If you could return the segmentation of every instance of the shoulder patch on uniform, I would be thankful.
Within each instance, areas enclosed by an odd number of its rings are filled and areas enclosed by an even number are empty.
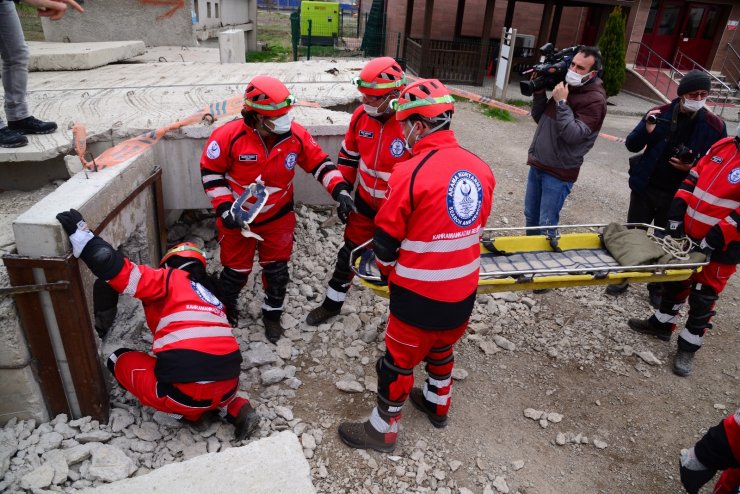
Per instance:
[[[360,137],[369,138],[373,138],[374,136],[374,132],[365,130],[360,130],[359,133]]]
[[[723,162],[723,158],[719,156],[715,155],[711,157],[711,161],[719,164]]]
[[[448,215],[455,224],[461,227],[469,227],[478,217],[482,206],[483,194],[482,184],[476,175],[466,170],[459,170],[453,174],[448,185],[447,198],[446,197]]]
[[[205,302],[214,306],[218,307],[222,307],[223,305],[220,300],[201,284],[192,280],[190,280],[191,287],[198,296]]]
[[[293,152],[291,152],[286,156],[284,164],[286,169],[288,170],[292,170],[295,166],[297,158],[297,153]]]
[[[405,150],[405,144],[403,140],[399,138],[395,138],[390,145],[390,151],[393,157],[398,158],[404,154]]]
[[[214,160],[218,158],[220,156],[221,152],[220,147],[217,141],[214,140],[209,144],[206,152],[206,156],[210,159]]]
[[[728,179],[729,183],[733,184],[737,184],[740,180],[740,167],[735,167],[728,175]]]

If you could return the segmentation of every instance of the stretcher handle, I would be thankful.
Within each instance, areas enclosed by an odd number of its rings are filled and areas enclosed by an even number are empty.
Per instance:
[[[350,270],[357,276],[362,279],[371,282],[377,283],[381,282],[380,276],[372,276],[364,274],[360,272],[359,268],[355,267],[356,261],[361,255],[364,250],[372,243],[372,239],[370,239],[365,242],[359,245],[355,248],[351,250],[350,254],[349,265]]]

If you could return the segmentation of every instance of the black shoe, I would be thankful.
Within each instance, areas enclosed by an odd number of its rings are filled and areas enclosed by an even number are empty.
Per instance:
[[[410,395],[410,400],[413,406],[418,410],[426,414],[432,425],[436,428],[445,428],[447,425],[447,416],[438,415],[430,411],[427,407],[425,398],[424,398],[422,389],[418,388],[413,388]]]
[[[670,341],[672,330],[669,328],[663,328],[655,326],[651,323],[650,319],[640,320],[642,319],[629,319],[628,324],[631,329],[639,333],[654,336],[663,341]]]
[[[271,343],[275,344],[280,339],[284,332],[284,329],[281,324],[279,319],[273,320],[263,318],[263,322],[265,327],[265,333],[266,337]]]
[[[672,369],[675,374],[682,377],[686,377],[690,375],[692,371],[695,352],[690,352],[684,351],[679,349],[676,354],[674,358],[673,365]]]
[[[339,309],[334,311],[327,309],[322,305],[310,311],[306,319],[306,324],[313,326],[317,326],[340,313]]]
[[[198,420],[193,421],[183,418],[185,417],[179,419],[180,422],[189,426],[192,430],[196,432],[201,433],[207,430],[213,420],[218,414],[216,410],[212,410],[204,413]]]
[[[30,116],[21,120],[15,121],[9,121],[8,125],[10,129],[23,134],[47,134],[55,132],[57,129],[57,124],[54,122],[44,122],[32,116]]]
[[[14,130],[12,130],[8,127],[3,127],[5,128],[0,129],[0,147],[7,148],[14,148],[26,146],[28,143],[28,139],[22,134]]]
[[[372,449],[379,452],[388,453],[393,452],[396,446],[395,442],[389,444],[384,441],[383,434],[375,430],[368,420],[360,423],[345,422],[339,425],[338,432],[341,440],[347,445],[353,448],[360,449]]]
[[[605,293],[612,296],[618,296],[626,292],[629,288],[629,284],[625,282],[626,283],[614,284],[609,284],[606,288]]]
[[[236,417],[229,420],[235,426],[234,441],[241,441],[250,438],[258,427],[260,422],[260,417],[249,403],[246,403],[239,411]]]
[[[543,288],[541,289],[537,289],[533,290],[533,293],[536,294],[542,294],[550,292],[553,289],[547,288]]]

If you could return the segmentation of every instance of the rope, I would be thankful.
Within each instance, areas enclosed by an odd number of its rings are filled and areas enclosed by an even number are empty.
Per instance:
[[[658,237],[652,233],[648,233],[647,236],[660,245],[665,252],[682,261],[689,260],[690,256],[689,255],[695,245],[695,244],[690,238],[686,236],[682,238],[675,238],[670,236]]]

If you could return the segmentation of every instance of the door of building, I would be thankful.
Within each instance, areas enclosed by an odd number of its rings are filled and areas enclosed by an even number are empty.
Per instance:
[[[692,2],[687,5],[681,31],[678,39],[677,50],[685,55],[701,66],[705,66],[709,58],[709,53],[712,47],[719,22],[720,12],[720,6]],[[675,59],[679,70],[692,69],[694,63],[677,53]]]
[[[661,1],[653,0],[649,13],[643,37],[642,42],[667,61],[672,62],[677,45],[681,28],[684,24],[682,13],[685,2],[676,0]],[[637,61],[652,66],[659,66],[660,62],[656,59]],[[641,52],[641,59],[643,55]]]

